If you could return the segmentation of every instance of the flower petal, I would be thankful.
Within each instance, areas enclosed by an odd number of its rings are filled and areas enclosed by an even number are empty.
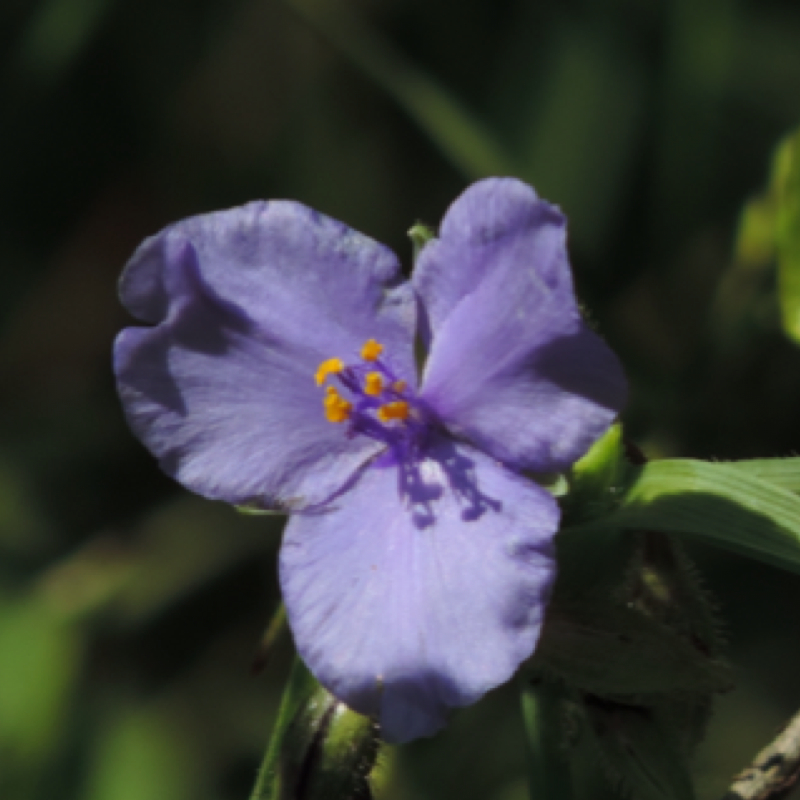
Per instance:
[[[160,460],[164,470],[192,490],[214,499],[292,509],[303,508],[327,500],[381,446],[365,437],[347,438],[347,426],[327,423],[323,410],[323,394],[313,379],[320,362],[332,356],[354,359],[366,339],[375,338],[384,343],[394,370],[413,380],[411,347],[415,305],[408,286],[399,282],[399,266],[390,251],[334,221],[292,202],[259,203],[178,223],[145,242],[134,255],[121,280],[122,299],[133,313],[158,326],[123,330],[115,345],[115,368],[120,392],[132,429]]]
[[[512,180],[486,180],[470,188],[450,209],[442,227],[441,238],[423,250],[414,284],[423,299],[434,335],[420,394],[452,432],[518,469],[546,472],[567,468],[605,431],[625,403],[626,382],[616,355],[583,323],[575,298],[565,244],[564,219],[557,210],[540,200],[530,188]]]
[[[322,684],[355,710],[379,717],[384,739],[397,743],[433,733],[444,724],[448,708],[466,706],[509,678],[536,645],[555,570],[553,540],[559,518],[558,506],[548,493],[471,448],[445,440],[433,445],[425,458],[416,467],[374,466],[365,469],[357,483],[337,499],[338,507],[326,513],[290,518],[280,558],[281,585],[299,654]]]
[[[166,319],[175,292],[170,286],[173,272],[182,266],[186,244],[191,245],[200,277],[209,294],[234,305],[249,319],[284,340],[300,343],[321,359],[337,356],[346,360],[357,355],[365,341],[374,338],[381,342],[393,368],[408,379],[414,379],[412,342],[416,314],[396,257],[388,248],[338,222],[294,201],[257,201],[238,208],[188,218],[170,226],[143,242],[127,265],[120,282],[121,300],[133,315],[154,325]]]
[[[572,283],[565,247],[565,220],[558,208],[538,198],[532,187],[513,178],[488,178],[473,184],[453,202],[442,221],[438,238],[429,242],[422,252],[415,267],[412,282],[426,312],[431,331],[434,336],[450,314],[465,297],[479,290],[486,279],[497,279],[497,274],[518,270],[524,267],[535,270],[537,279],[552,289],[572,294]]]

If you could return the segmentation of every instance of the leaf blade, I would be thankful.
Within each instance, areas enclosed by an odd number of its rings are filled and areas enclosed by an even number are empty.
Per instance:
[[[623,494],[615,512],[586,524],[564,529],[565,534],[614,527],[631,530],[654,530],[670,533],[693,535],[710,543],[782,568],[800,572],[800,497],[782,487],[755,477],[740,466],[683,459],[650,462],[640,469]]]

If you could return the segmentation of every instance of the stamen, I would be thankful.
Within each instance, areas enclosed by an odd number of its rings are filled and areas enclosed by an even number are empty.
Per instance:
[[[384,349],[383,345],[373,339],[369,339],[362,347],[361,354],[362,359],[372,362],[376,361]]]
[[[317,385],[322,385],[329,376],[341,373],[345,369],[344,364],[340,358],[331,358],[321,363],[315,375],[315,378]]]
[[[380,421],[385,423],[394,420],[405,420],[408,418],[410,411],[409,403],[405,401],[394,401],[381,406],[377,411],[377,416]]]
[[[344,422],[350,418],[352,410],[352,403],[346,400],[339,395],[334,387],[328,387],[326,391],[326,396],[323,401],[326,419],[330,422],[338,424]]]
[[[407,382],[404,380],[398,380],[393,383],[391,387],[396,393],[401,394],[406,390],[407,386]]]
[[[367,374],[365,378],[364,391],[367,395],[374,396],[379,396],[383,390],[383,378],[381,374],[377,372],[372,372]]]

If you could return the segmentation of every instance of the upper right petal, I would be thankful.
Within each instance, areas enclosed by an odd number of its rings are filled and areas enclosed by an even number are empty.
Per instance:
[[[335,356],[351,361],[368,338],[380,340],[395,371],[413,382],[412,337],[415,305],[408,286],[402,282],[396,258],[388,249],[337,222],[296,203],[275,200],[193,218],[177,223],[144,242],[130,261],[121,280],[121,299],[132,313],[156,327],[125,329],[115,343],[115,368],[120,394],[131,426],[169,474],[200,495],[235,503],[255,502],[266,507],[301,508],[327,500],[380,446],[365,437],[348,438],[346,427],[327,422],[314,374],[321,361]]]

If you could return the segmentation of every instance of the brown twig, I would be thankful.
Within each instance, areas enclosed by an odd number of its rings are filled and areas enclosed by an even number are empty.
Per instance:
[[[757,755],[752,764],[737,777],[722,800],[780,800],[788,796],[800,775],[800,712],[798,712],[775,739]]]

